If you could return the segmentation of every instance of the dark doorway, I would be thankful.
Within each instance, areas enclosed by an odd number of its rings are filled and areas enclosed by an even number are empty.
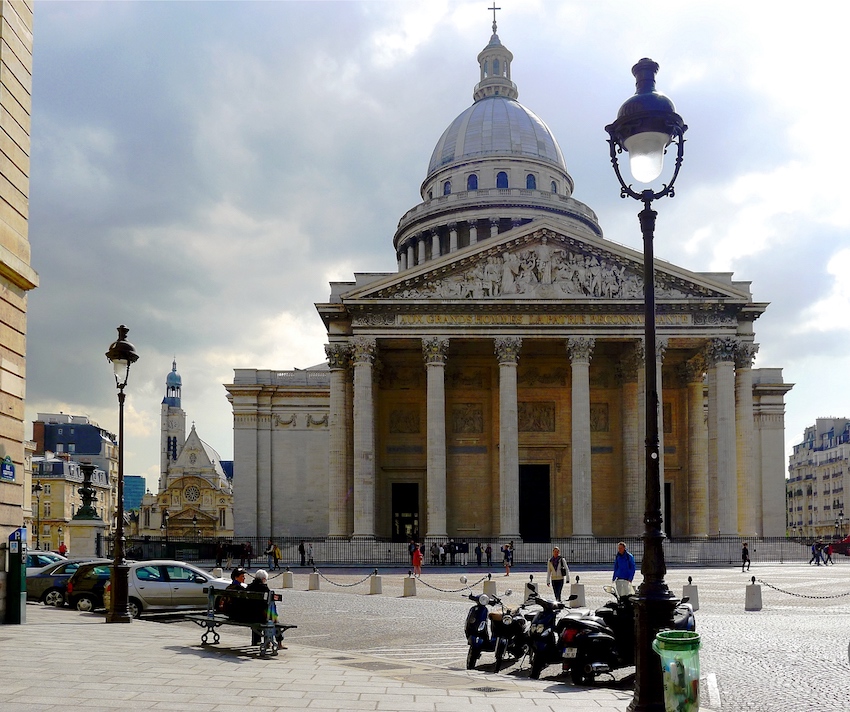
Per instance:
[[[550,542],[550,469],[548,465],[519,465],[519,518],[520,536],[524,542]]]
[[[664,502],[663,521],[662,528],[665,534],[669,539],[672,535],[672,529],[671,525],[672,519],[672,483],[664,482]]]
[[[419,538],[419,483],[392,483],[392,535],[393,541],[406,541]]]

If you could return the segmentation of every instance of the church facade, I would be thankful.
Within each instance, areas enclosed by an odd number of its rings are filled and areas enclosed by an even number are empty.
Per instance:
[[[166,378],[166,393],[161,406],[161,468],[157,494],[148,492],[143,496],[139,514],[139,536],[152,536],[200,538],[231,538],[233,534],[233,493],[232,482],[225,469],[230,463],[223,463],[218,453],[200,438],[193,422],[190,432],[186,436],[186,414],[181,405],[182,378],[177,371],[176,360]]]
[[[754,369],[755,323],[768,304],[754,302],[748,284],[726,274],[690,272],[665,262],[655,264],[658,344],[644,346],[643,254],[605,239],[592,209],[572,198],[573,182],[553,134],[535,114],[517,101],[518,91],[511,78],[512,57],[493,28],[491,40],[478,57],[480,73],[472,105],[452,122],[436,144],[421,191],[422,202],[403,215],[393,240],[399,271],[356,274],[351,282],[332,283],[329,301],[315,305],[328,331],[327,364],[289,372],[237,369],[228,390],[234,413],[235,519],[238,536],[445,538],[541,541],[570,536],[637,536],[643,531],[645,476],[644,358],[654,359],[659,377],[664,528],[673,536],[780,535],[785,532],[784,395],[790,389],[778,368]]]

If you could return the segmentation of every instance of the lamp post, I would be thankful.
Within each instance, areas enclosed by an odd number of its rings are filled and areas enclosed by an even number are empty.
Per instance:
[[[32,492],[35,493],[37,501],[36,510],[36,549],[40,549],[40,532],[41,528],[40,523],[40,514],[41,510],[40,503],[40,496],[44,489],[39,480],[32,487]]]
[[[61,548],[63,542],[62,537],[63,533],[63,529],[60,525],[57,529],[58,542],[57,547],[57,548]]]
[[[843,526],[844,514],[842,509],[839,513],[838,524],[839,524],[838,535],[840,539],[844,539],[844,533]]]
[[[198,520],[197,515],[198,514],[193,514],[192,520],[193,530],[193,534],[196,540],[198,539],[199,533],[197,527]]]
[[[674,186],[682,161],[686,126],[670,100],[654,88],[658,64],[649,59],[642,59],[631,69],[636,81],[636,93],[620,107],[616,120],[605,128],[609,138],[611,162],[621,187],[621,198],[631,197],[643,203],[644,209],[638,214],[644,246],[646,459],[645,507],[643,540],[644,550],[641,566],[643,580],[636,597],[636,673],[634,697],[628,709],[633,711],[664,710],[662,677],[659,657],[650,648],[659,629],[672,627],[672,615],[676,600],[665,583],[666,565],[664,555],[661,504],[661,477],[658,423],[659,405],[656,370],[656,326],[653,243],[656,214],[651,208],[652,201],[665,196],[674,197]],[[673,177],[657,191],[647,188],[638,192],[625,182],[620,171],[618,157],[624,150],[628,153],[631,172],[637,183],[649,184],[661,176],[664,155],[671,142],[678,145]]]
[[[119,413],[118,477],[117,490],[117,504],[118,512],[115,537],[114,556],[114,563],[111,586],[112,595],[111,608],[106,617],[106,623],[129,623],[133,620],[128,609],[128,578],[129,568],[125,559],[124,515],[124,406],[125,396],[124,389],[127,383],[130,367],[139,357],[131,343],[126,340],[129,329],[122,325],[118,327],[118,340],[112,343],[106,353],[106,357],[113,365],[116,384],[118,391]]]

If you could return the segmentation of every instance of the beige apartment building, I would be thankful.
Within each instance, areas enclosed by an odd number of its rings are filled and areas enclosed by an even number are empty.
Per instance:
[[[792,454],[789,458],[787,489],[787,523],[789,535],[802,537],[843,538],[848,534],[844,505],[844,486],[850,473],[850,418],[817,418],[815,425],[805,428],[802,442],[794,446]]]
[[[671,536],[780,535],[784,532],[784,397],[789,388],[778,368],[752,368],[757,347],[754,323],[769,305],[753,300],[749,284],[724,273],[696,273],[659,260],[655,269],[659,343],[644,347],[643,254],[606,238],[592,209],[573,197],[574,183],[555,137],[539,117],[517,101],[518,88],[511,78],[513,56],[494,33],[478,57],[479,73],[472,104],[449,125],[437,142],[420,191],[423,201],[402,216],[392,242],[399,269],[392,273],[356,273],[352,281],[331,283],[329,299],[315,306],[327,329],[326,364],[295,371],[237,369],[227,388],[234,412],[234,477],[236,536],[453,538],[546,541],[560,537],[638,536],[643,530],[645,474],[644,358],[653,359],[660,383],[664,525]]]

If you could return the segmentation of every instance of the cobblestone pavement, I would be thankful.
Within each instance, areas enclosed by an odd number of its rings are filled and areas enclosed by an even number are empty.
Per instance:
[[[369,595],[368,570],[322,568],[319,591],[307,591],[307,570],[295,569],[294,588],[283,590],[282,620],[299,624],[287,637],[288,649],[275,659],[258,660],[242,629],[225,628],[219,647],[201,648],[199,628],[175,615],[159,615],[128,625],[104,625],[102,616],[29,605],[27,625],[0,627],[0,710],[105,710],[124,709],[235,710],[257,712],[281,709],[483,711],[557,710],[622,712],[632,698],[630,680],[602,681],[591,687],[574,687],[556,666],[546,668],[540,681],[529,680],[527,662],[515,664],[498,676],[489,671],[493,656],[485,656],[475,671],[466,671],[462,624],[469,605],[458,592],[461,569],[426,569],[415,597],[402,597],[405,570],[382,570],[382,595]],[[755,566],[748,576],[737,569],[679,569],[668,571],[667,584],[678,595],[690,575],[699,588],[697,629],[701,636],[702,710],[731,712],[774,712],[782,710],[837,712],[850,710],[850,563],[842,557],[834,568],[799,565]],[[606,602],[602,586],[610,581],[610,572],[577,570],[592,608]],[[513,572],[510,578],[494,575],[500,594],[509,586],[520,590],[532,572],[545,595],[545,577],[541,571]],[[762,582],[763,610],[744,612],[745,587],[753,575]],[[470,583],[478,582],[482,574],[470,567]],[[271,583],[278,589],[282,580],[275,571]]]

